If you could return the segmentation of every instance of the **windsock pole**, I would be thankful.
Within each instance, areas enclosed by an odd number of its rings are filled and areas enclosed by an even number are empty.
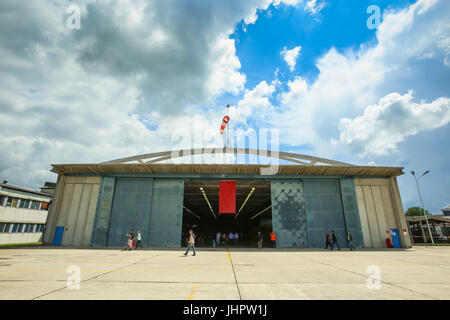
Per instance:
[[[229,146],[229,123],[226,128],[226,148],[230,147]],[[228,103],[226,107],[227,108],[227,112],[226,116],[228,117],[229,120],[228,111],[229,113],[229,107],[230,107]]]

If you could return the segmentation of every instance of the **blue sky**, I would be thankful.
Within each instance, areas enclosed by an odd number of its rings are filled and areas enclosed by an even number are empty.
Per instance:
[[[126,2],[84,0],[48,1],[23,1],[5,0],[0,3],[2,15],[0,40],[0,149],[9,151],[0,153],[0,177],[16,184],[36,188],[46,181],[55,181],[57,176],[49,171],[51,163],[94,163],[139,154],[190,147],[193,140],[195,147],[223,146],[218,128],[225,113],[225,105],[230,104],[231,127],[239,142],[263,129],[271,129],[279,138],[280,150],[301,153],[361,165],[402,166],[406,174],[398,178],[405,209],[418,203],[417,191],[409,171],[431,171],[421,181],[425,206],[436,215],[450,200],[450,149],[448,143],[450,136],[450,2],[446,0],[245,0],[137,0]],[[367,7],[377,4],[383,17],[377,29],[367,28]],[[67,11],[72,4],[80,8],[80,29],[70,27],[72,13]]]
[[[273,5],[259,14],[257,23],[248,25],[241,21],[231,37],[236,40],[236,51],[247,79],[246,86],[252,88],[262,81],[273,79],[275,70],[279,70],[278,78],[285,83],[297,76],[301,76],[309,83],[314,83],[320,71],[316,68],[316,61],[332,47],[341,52],[351,49],[356,50],[361,46],[377,46],[376,30],[365,27],[370,14],[366,12],[369,5],[376,4],[382,11],[403,9],[417,1],[355,1],[329,1],[319,15],[311,15],[304,10],[295,7],[282,5],[278,8]],[[424,189],[426,203],[433,213],[440,214],[440,210],[449,200],[450,193],[446,190],[434,192],[426,192],[441,187],[445,189],[449,181],[450,169],[449,153],[444,146],[449,143],[450,131],[449,125],[436,131],[424,132],[409,138],[400,144],[398,153],[377,158],[376,164],[390,166],[404,166],[406,174],[398,178],[406,207],[417,205],[418,198],[413,178],[410,174],[410,170],[416,170],[418,174],[430,168],[435,169],[420,181]],[[294,72],[290,71],[280,54],[284,47],[292,48],[298,45],[302,45],[301,54],[297,61]],[[448,83],[442,83],[442,89],[416,87],[421,97],[427,98],[448,92]],[[295,150],[304,153],[311,152],[314,147],[308,144],[302,146],[296,146]],[[448,70],[437,64],[434,69],[441,69],[448,78]],[[360,163],[362,159],[355,159],[352,163]],[[282,144],[281,149],[290,147]]]
[[[318,71],[315,64],[316,60],[332,47],[342,50],[350,48],[357,48],[362,44],[367,45],[376,44],[375,29],[366,28],[367,19],[371,16],[366,12],[369,5],[377,4],[381,10],[402,8],[416,1],[410,0],[388,1],[338,0],[328,2],[319,14],[313,16],[304,10],[297,7],[283,5],[276,7],[272,4],[268,9],[261,12],[257,23],[247,26],[243,21],[239,24],[231,37],[237,40],[236,51],[242,65],[242,71],[247,75],[247,86],[252,87],[264,80],[270,79],[277,68],[286,80],[296,75],[301,75],[312,82],[316,78]],[[280,56],[280,52],[285,46],[291,48],[302,44],[301,58],[297,63],[295,72],[290,72]]]

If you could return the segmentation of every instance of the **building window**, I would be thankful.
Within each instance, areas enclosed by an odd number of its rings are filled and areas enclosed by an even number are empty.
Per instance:
[[[41,210],[48,210],[49,206],[49,203],[45,202],[43,202],[41,208]]]
[[[12,201],[12,197],[7,197],[6,206],[11,206]]]
[[[0,227],[0,232],[5,233],[9,233],[10,231],[11,223],[2,223],[3,225],[3,227]]]
[[[23,232],[23,230],[24,224],[20,223],[14,223],[12,229],[12,233],[19,233]]]
[[[0,195],[0,206],[4,206],[5,204],[5,199],[6,201],[7,196],[3,195]]]
[[[40,205],[40,202],[38,201],[32,201],[31,204],[31,209],[38,210]]]
[[[0,233],[4,233],[5,231],[6,223],[0,223]]]
[[[25,232],[28,233],[32,232],[33,226],[33,224],[26,224]]]
[[[19,200],[18,198],[12,198],[12,202],[11,207],[12,207],[16,208],[18,204]]]
[[[21,199],[19,206],[21,208],[28,208],[30,203],[30,200],[26,199]]]

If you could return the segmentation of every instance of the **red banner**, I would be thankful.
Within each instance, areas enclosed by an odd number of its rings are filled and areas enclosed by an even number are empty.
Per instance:
[[[219,214],[224,213],[229,213],[236,214],[236,181],[220,181],[219,188]]]

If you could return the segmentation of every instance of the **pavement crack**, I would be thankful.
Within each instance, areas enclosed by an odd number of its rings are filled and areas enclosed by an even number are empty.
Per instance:
[[[236,275],[233,263],[231,256],[231,255],[228,248],[227,247],[227,252],[228,260],[229,260],[232,267],[232,269],[235,281],[236,286],[238,291],[239,296],[239,300],[242,300],[242,298],[239,286]]]
[[[437,300],[438,298],[432,296],[424,293],[418,292],[414,290],[400,286],[400,285],[388,281],[382,280],[380,279],[381,282],[401,289],[404,290],[409,291],[415,294],[420,296],[421,295],[432,299]],[[318,261],[314,259],[308,258],[308,259],[333,268],[341,270],[363,277],[367,279],[367,274],[363,274],[355,271],[349,270],[345,268],[330,264],[324,262]]]
[[[146,257],[130,264],[111,270],[84,280],[79,283],[80,285],[89,281],[100,277],[126,268],[136,264],[141,263],[150,258]],[[65,289],[69,287],[67,285],[65,286],[40,295],[33,298],[30,300],[35,300],[48,295]],[[156,256],[149,257],[152,258],[158,256],[157,254]]]

